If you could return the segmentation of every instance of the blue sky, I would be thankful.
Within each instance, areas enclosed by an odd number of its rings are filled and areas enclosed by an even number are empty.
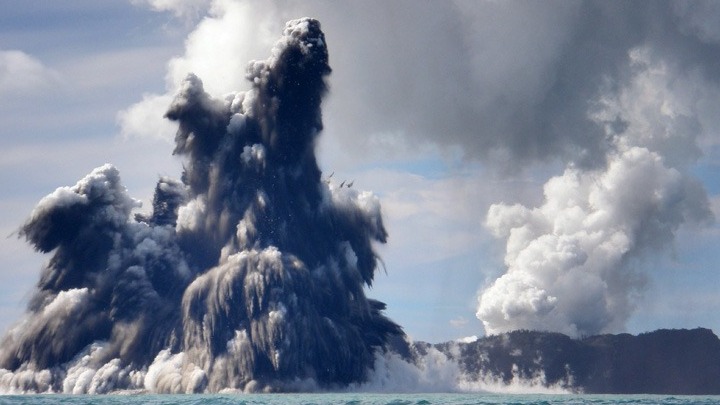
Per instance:
[[[388,303],[387,313],[415,339],[435,342],[484,333],[483,323],[476,317],[479,296],[510,268],[519,277],[527,276],[549,295],[573,308],[586,303],[529,267],[506,265],[507,236],[496,236],[485,223],[492,204],[546,207],[542,221],[563,217],[568,212],[550,208],[555,194],[542,186],[555,175],[564,194],[574,193],[563,176],[571,168],[590,183],[617,184],[604,169],[639,147],[661,160],[663,171],[638,173],[639,178],[658,183],[657,193],[699,183],[700,198],[682,190],[673,195],[688,207],[647,217],[671,229],[671,240],[643,245],[657,233],[630,226],[629,238],[636,242],[617,265],[605,267],[584,238],[557,230],[518,240],[520,252],[530,252],[549,236],[573,238],[597,264],[573,267],[580,273],[556,274],[556,278],[587,273],[600,278],[606,304],[630,299],[626,307],[607,311],[608,322],[592,326],[603,331],[643,332],[659,328],[704,326],[720,331],[720,275],[717,269],[720,228],[706,216],[693,220],[703,202],[717,216],[720,212],[720,183],[716,174],[720,159],[719,78],[714,69],[720,59],[720,11],[711,3],[566,3],[513,3],[440,2],[409,6],[401,2],[333,5],[317,2],[261,3],[222,1],[13,2],[0,0],[0,229],[8,237],[0,240],[0,330],[19,320],[45,258],[14,235],[39,199],[59,186],[70,185],[106,161],[116,165],[131,195],[148,203],[158,175],[180,176],[181,164],[171,156],[173,128],[160,119],[178,78],[193,70],[214,94],[243,89],[244,65],[251,59],[265,59],[287,19],[308,15],[319,18],[327,37],[331,63],[330,94],[324,104],[325,130],[318,147],[322,170],[379,195],[390,237],[387,245],[378,247],[388,273],[380,272],[368,295]],[[585,322],[566,307],[558,318],[546,319],[531,310],[507,325],[543,325],[565,331],[565,324]],[[615,145],[602,127],[617,116],[629,124]],[[643,282],[628,288],[611,284],[627,274],[639,275]],[[487,310],[488,319],[510,303],[523,300],[509,295]],[[665,185],[663,174],[679,172],[681,186]],[[619,219],[608,222],[622,230],[627,225]],[[613,212],[623,219],[622,203]],[[498,218],[515,221],[509,213]],[[540,257],[556,257],[549,250]]]

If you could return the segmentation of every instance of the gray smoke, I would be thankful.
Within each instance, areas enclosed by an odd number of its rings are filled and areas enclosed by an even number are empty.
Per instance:
[[[539,162],[573,162],[584,169],[605,165],[605,155],[613,148],[604,131],[587,113],[607,81],[618,87],[628,78],[627,57],[634,48],[649,47],[655,55],[672,63],[679,70],[696,72],[706,76],[711,87],[718,80],[720,53],[716,3],[708,1],[607,2],[603,1],[485,2],[457,0],[450,2],[385,2],[330,6],[318,11],[329,30],[335,27],[344,42],[363,55],[363,64],[355,63],[355,55],[341,57],[335,66],[346,83],[362,83],[363,88],[345,99],[332,101],[342,105],[338,110],[347,126],[369,134],[400,134],[410,145],[427,140],[440,147],[459,146],[467,158],[480,160],[502,170],[519,171]],[[355,137],[346,141],[353,144],[369,143],[382,135],[374,137]],[[378,72],[386,72],[393,80],[377,81]],[[365,29],[366,21],[374,21],[372,30]]]
[[[189,73],[165,116],[178,124],[175,153],[185,159],[182,181],[162,177],[157,185],[151,214],[130,216],[139,203],[128,196],[117,170],[109,164],[96,169],[74,186],[59,188],[40,202],[19,232],[39,251],[51,254],[29,305],[27,316],[4,338],[0,351],[0,379],[6,391],[100,393],[120,389],[145,389],[157,392],[189,392],[229,390],[285,390],[309,384],[330,387],[363,381],[390,337],[403,335],[401,328],[381,314],[386,305],[366,297],[364,288],[371,285],[378,260],[371,244],[387,240],[376,196],[322,180],[313,149],[322,125],[320,106],[330,71],[325,40],[318,21],[306,18],[288,22],[268,61],[250,63],[247,75],[252,89],[215,100],[205,92],[201,79]]]

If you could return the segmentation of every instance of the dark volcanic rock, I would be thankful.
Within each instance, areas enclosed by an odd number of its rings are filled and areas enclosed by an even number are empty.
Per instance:
[[[595,356],[583,384],[588,392],[685,394],[720,394],[720,341],[711,330],[698,328],[693,330],[661,330],[636,336],[628,335],[611,335],[597,336],[586,339],[584,343]]]
[[[646,393],[669,394],[720,394],[720,339],[709,329],[698,328],[691,330],[660,330],[635,336],[627,334],[594,336],[582,339],[573,339],[558,333],[527,331],[517,331],[482,338],[472,343],[447,342],[434,346],[458,363],[462,369],[472,380],[489,376],[507,382],[515,377],[530,379],[543,375],[546,385],[562,385],[574,390],[590,393]],[[427,352],[427,344],[417,344],[416,348],[420,353]]]

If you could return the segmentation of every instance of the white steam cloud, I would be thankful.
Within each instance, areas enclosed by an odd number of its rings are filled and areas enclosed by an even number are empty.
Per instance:
[[[192,72],[203,79],[203,88],[212,96],[220,97],[246,86],[244,75],[247,67],[247,61],[261,59],[265,53],[274,43],[280,20],[273,10],[260,3],[225,0],[205,1],[161,0],[147,0],[155,9],[169,11],[181,16],[207,11],[207,15],[203,17],[186,39],[184,55],[175,57],[168,62],[165,82],[167,90],[165,94],[144,94],[143,100],[118,113],[118,122],[124,135],[128,136],[159,137],[171,140],[175,130],[162,118],[168,104],[183,83],[188,72]]]
[[[644,277],[635,267],[634,259],[646,254],[655,254],[670,244],[678,227],[687,222],[701,222],[711,218],[707,196],[699,184],[686,170],[699,156],[696,139],[701,132],[693,99],[676,93],[673,87],[692,88],[694,78],[678,75],[662,61],[654,60],[647,49],[635,49],[629,53],[629,65],[632,75],[627,84],[616,91],[606,91],[591,114],[593,120],[604,127],[610,144],[603,168],[584,170],[569,164],[562,175],[550,179],[544,186],[545,201],[539,207],[531,208],[520,205],[494,204],[489,208],[486,224],[494,235],[507,240],[505,262],[508,271],[480,294],[477,316],[490,334],[519,329],[559,331],[574,336],[621,331],[634,308],[637,296],[644,286]]]

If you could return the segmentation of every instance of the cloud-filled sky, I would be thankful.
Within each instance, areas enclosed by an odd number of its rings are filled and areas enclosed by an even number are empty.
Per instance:
[[[185,74],[195,72],[214,96],[248,88],[244,75],[248,60],[265,59],[287,20],[306,15],[319,19],[327,39],[331,65],[330,92],[323,104],[324,131],[318,145],[321,169],[336,182],[353,181],[354,187],[375,192],[380,199],[389,236],[387,245],[377,247],[388,273],[379,275],[368,295],[388,303],[388,313],[412,338],[434,342],[522,327],[556,330],[573,334],[628,331],[636,333],[660,328],[705,326],[720,332],[718,227],[714,219],[720,212],[720,113],[720,6],[713,2],[348,2],[246,2],[226,0],[140,0],[124,2],[0,1],[0,230],[9,237],[0,240],[0,330],[19,320],[44,258],[18,239],[16,233],[40,198],[61,186],[70,185],[106,161],[116,165],[129,194],[144,201],[147,209],[158,175],[180,176],[180,162],[171,156],[174,127],[161,118]]]

